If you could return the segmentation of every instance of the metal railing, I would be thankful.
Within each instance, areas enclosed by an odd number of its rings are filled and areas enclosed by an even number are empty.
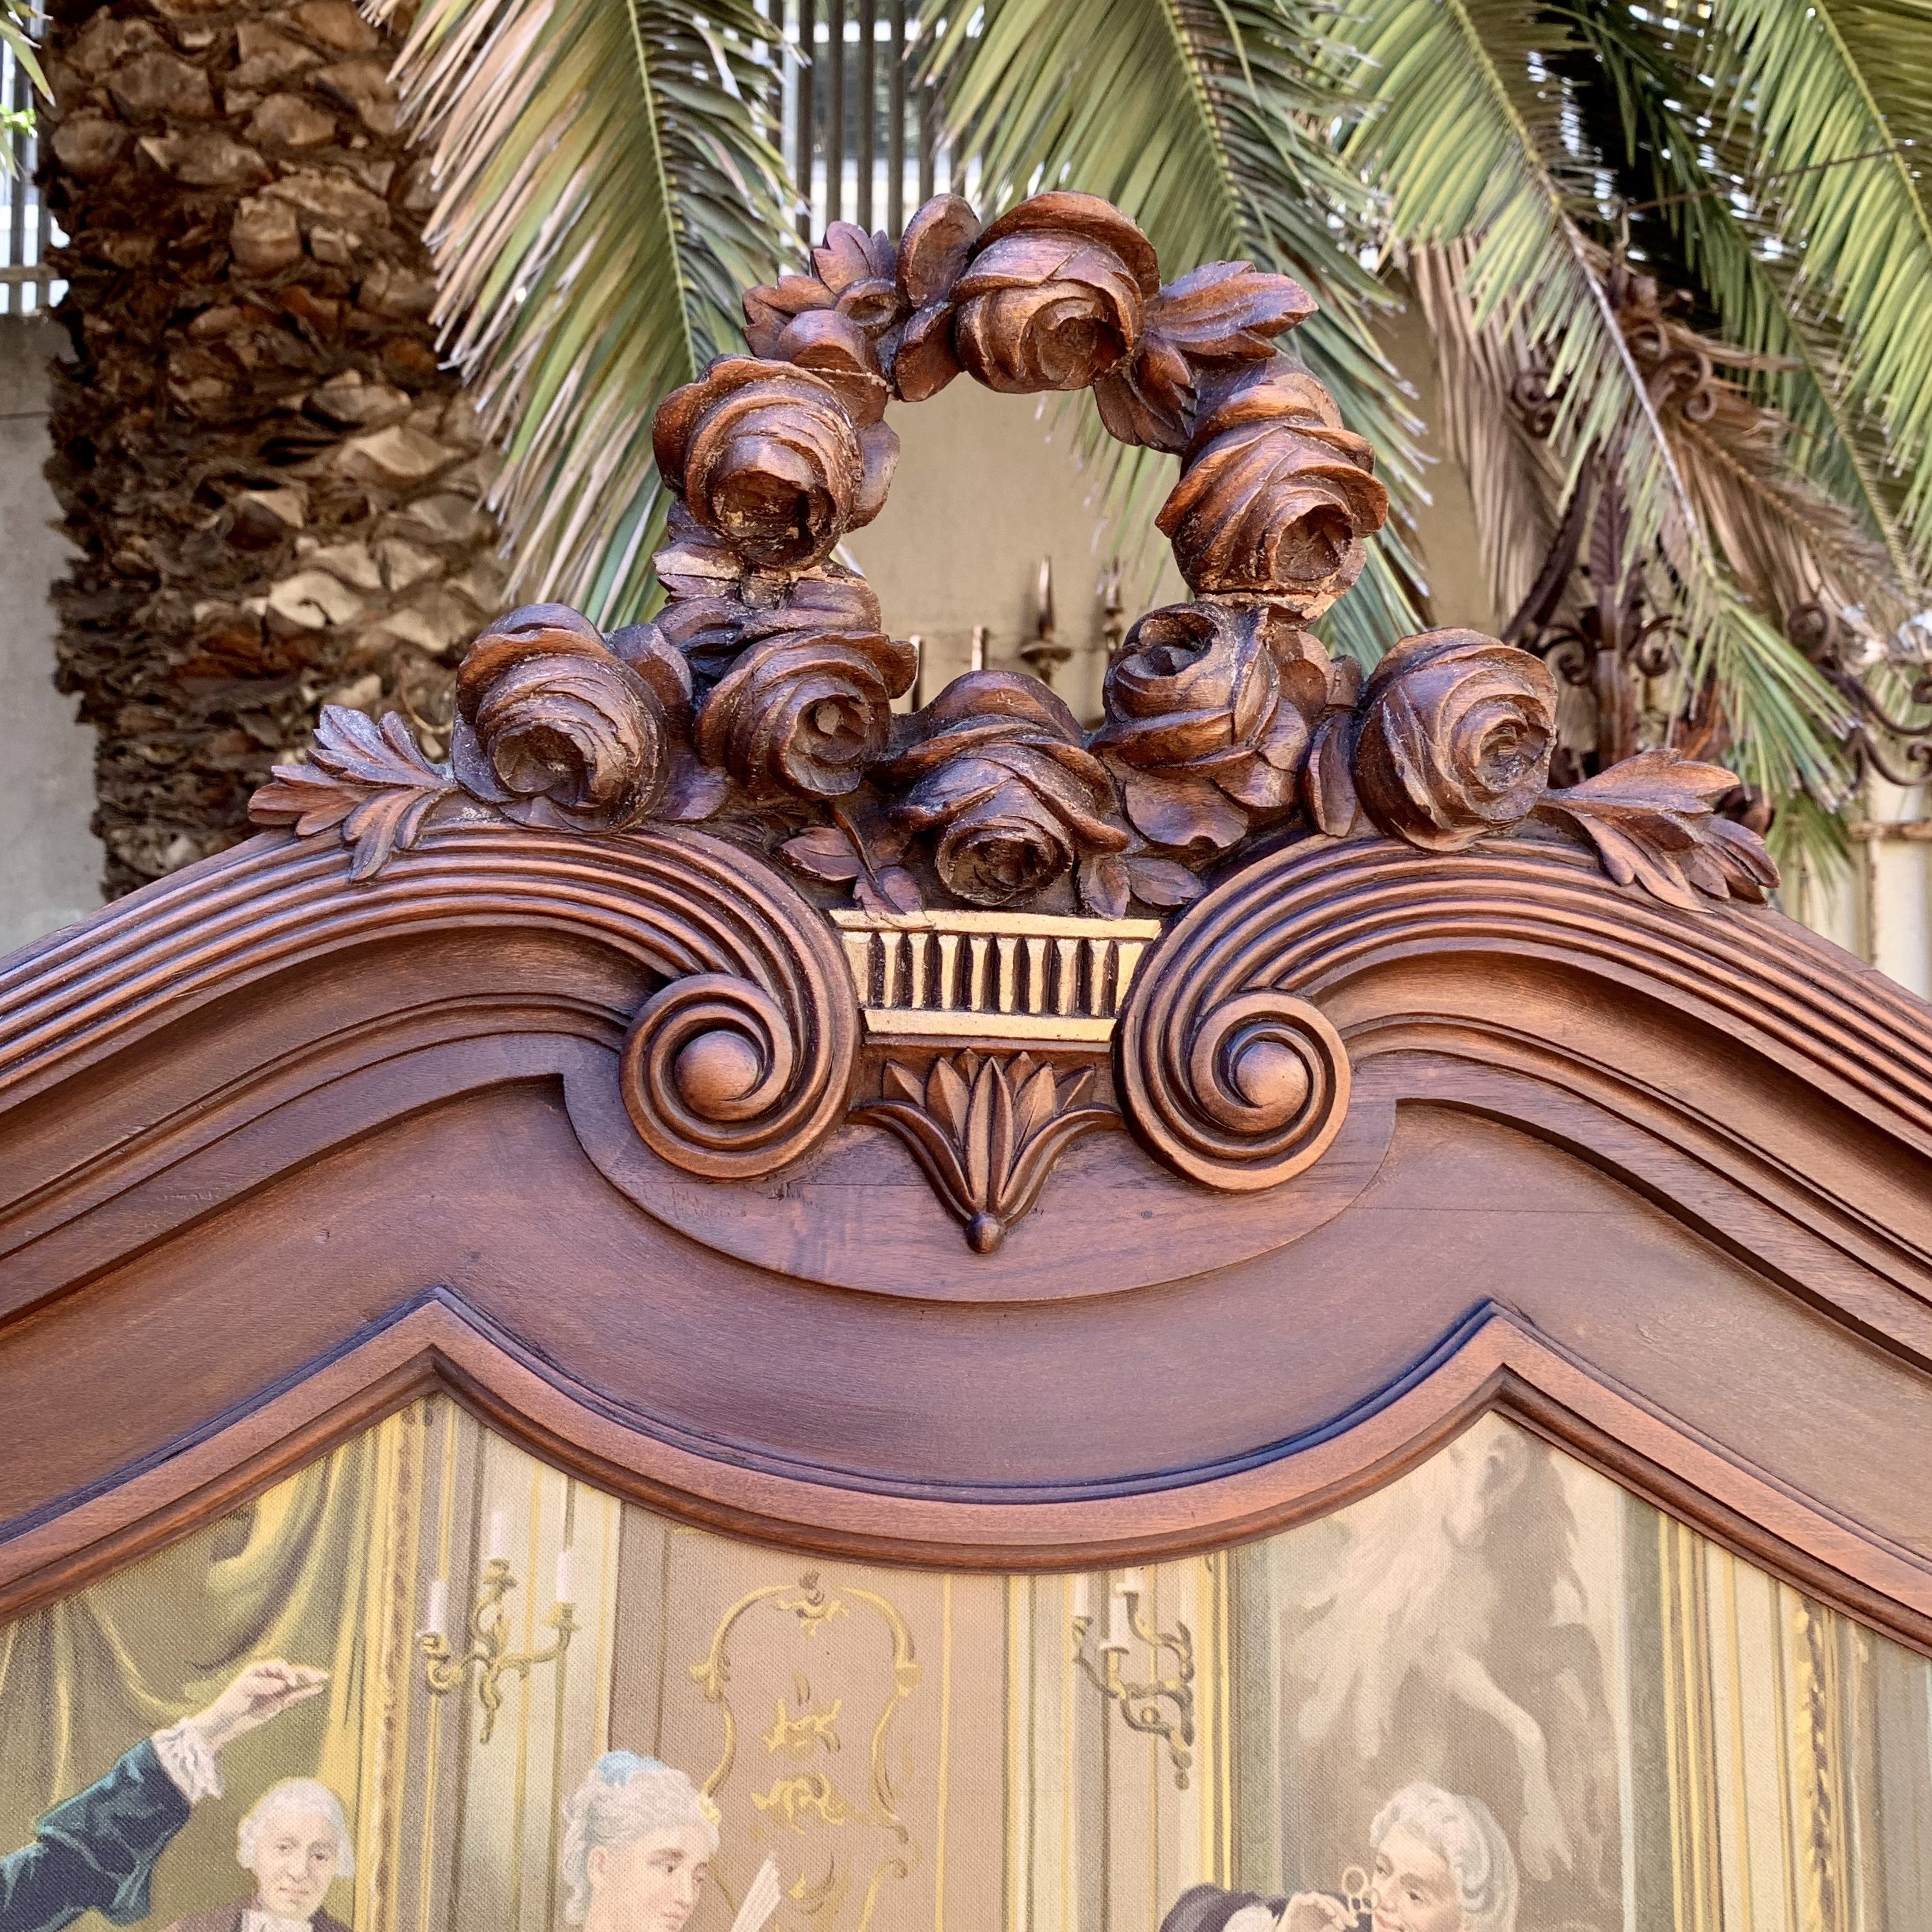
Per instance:
[[[816,242],[830,222],[843,219],[898,235],[908,214],[934,194],[956,186],[970,199],[977,166],[960,170],[944,138],[933,88],[919,78],[919,64],[947,18],[932,0],[766,0],[770,18],[783,20],[779,144],[806,203],[797,218],[801,238]],[[0,315],[41,312],[61,298],[65,283],[50,279],[44,265],[49,250],[66,240],[49,214],[34,178],[39,148],[35,134],[17,124],[2,134],[14,160],[13,172],[0,176]],[[0,101],[21,116],[35,106],[31,82],[9,50],[0,46]]]
[[[948,23],[938,4],[919,0],[769,0],[774,20],[782,6],[784,48],[781,147],[808,207],[798,216],[800,237],[816,242],[831,220],[850,220],[866,230],[900,233],[908,214],[934,194],[955,186],[955,160],[944,139],[934,89],[919,78],[919,67],[932,42]]]
[[[40,314],[59,298],[66,284],[50,279],[44,265],[47,251],[66,239],[52,222],[34,178],[38,157],[38,142],[27,118],[37,105],[30,80],[8,47],[0,46],[0,101],[10,112],[4,137],[12,165],[10,172],[0,175],[0,315]]]
[[[0,46],[0,103],[9,110],[3,136],[13,167],[0,177],[0,315],[38,315],[57,302],[68,284],[51,280],[44,266],[48,250],[67,240],[49,215],[32,172],[40,157],[40,144],[30,128],[34,102],[32,82],[9,46]]]

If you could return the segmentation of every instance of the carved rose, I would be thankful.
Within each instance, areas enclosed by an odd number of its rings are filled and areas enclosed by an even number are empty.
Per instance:
[[[1316,616],[1351,585],[1363,566],[1361,538],[1385,521],[1389,502],[1385,487],[1372,475],[1372,452],[1367,442],[1343,429],[1333,398],[1315,378],[1278,356],[1238,372],[1202,412],[1184,458],[1183,476],[1157,516],[1158,527],[1171,538],[1181,574],[1198,593],[1262,592],[1291,600],[1304,617]]]
[[[1556,692],[1553,676],[1539,658],[1472,630],[1444,629],[1422,633],[1398,644],[1374,670],[1364,694],[1355,752],[1354,782],[1363,808],[1379,828],[1425,849],[1450,852],[1516,824],[1530,814],[1545,790],[1555,736]]]
[[[777,284],[751,288],[742,298],[747,340],[756,356],[787,359],[779,342],[789,326],[811,311],[836,311],[876,338],[892,327],[910,307],[898,281],[898,250],[884,232],[868,236],[854,224],[838,220],[826,229],[822,244],[812,251],[813,275],[785,275]]]
[[[706,764],[722,764],[755,794],[793,790],[822,798],[843,796],[858,787],[867,764],[884,756],[890,740],[891,700],[910,688],[918,668],[915,648],[874,630],[785,628],[747,646],[704,701],[696,722],[695,748]]]
[[[894,818],[914,832],[936,832],[933,862],[943,884],[961,899],[982,906],[1001,906],[1032,896],[1064,878],[1078,862],[1126,849],[1131,836],[1115,816],[1112,786],[1102,763],[1084,748],[1080,727],[1064,702],[1036,680],[1016,674],[980,670],[956,680],[915,721],[918,738],[885,772],[889,783],[911,788],[892,808]]]
[[[525,606],[497,620],[473,643],[458,674],[451,752],[454,773],[466,789],[522,824],[584,831],[620,830],[640,823],[663,799],[674,767],[674,737],[688,713],[691,682],[683,658],[648,625],[608,644],[592,623],[566,606]]]
[[[883,505],[898,450],[896,436],[881,420],[859,428],[833,383],[788,364],[733,356],[714,362],[700,380],[673,392],[658,411],[652,434],[657,464],[666,484],[683,498],[693,518],[752,564],[780,570],[802,570],[824,560],[846,532],[871,520]]]
[[[1263,814],[1292,806],[1312,726],[1327,704],[1330,668],[1320,644],[1289,616],[1267,605],[1242,609],[1193,603],[1148,612],[1131,629],[1105,683],[1108,722],[1094,744],[1126,768],[1123,790],[1128,815],[1139,831],[1158,843],[1181,846],[1202,840],[1217,848],[1232,843],[1248,830],[1248,818],[1228,802]]]
[[[1155,252],[1138,228],[1108,204],[1089,194],[1055,191],[1023,202],[985,230],[969,266],[952,287],[954,346],[963,366],[988,388],[1008,393],[1079,389],[1114,367],[1132,347],[1139,331],[1144,303],[1160,286]]]

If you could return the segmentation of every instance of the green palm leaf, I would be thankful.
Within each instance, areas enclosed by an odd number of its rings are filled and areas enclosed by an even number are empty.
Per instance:
[[[432,151],[440,203],[429,234],[442,286],[437,316],[505,459],[494,498],[517,562],[516,595],[571,602],[607,626],[640,614],[653,587],[650,563],[668,506],[651,458],[650,422],[659,399],[738,340],[740,291],[770,278],[788,249],[791,203],[781,160],[762,134],[755,108],[776,80],[758,37],[770,30],[746,0],[709,0],[703,13],[659,0],[425,0],[398,67],[404,100]]]
[[[1743,89],[1733,46],[1670,16],[1641,21],[1619,10],[1593,8],[1568,16],[1614,90],[1622,113],[1625,164],[1643,164],[1664,198],[1660,209],[1728,342],[1784,365],[1752,378],[1753,392],[1786,415],[1796,430],[1790,451],[1795,465],[1856,514],[1884,549],[1894,584],[1909,592],[1932,578],[1932,528],[1920,531],[1916,543],[1900,523],[1898,479],[1886,474],[1883,438],[1844,389],[1844,338],[1833,316],[1798,299],[1796,256],[1766,244],[1772,229],[1744,188],[1756,165],[1748,142],[1716,119]]]
[[[10,51],[20,68],[28,75],[36,92],[46,97],[50,91],[38,61],[35,34],[36,12],[32,0],[0,0],[0,41]],[[0,110],[0,131],[32,133],[36,124],[34,110],[28,108]],[[0,142],[0,170],[10,175],[17,172],[17,163],[11,141]]]
[[[1293,339],[1311,370],[1331,388],[1348,424],[1374,444],[1400,500],[1420,487],[1415,430],[1398,377],[1376,343],[1372,321],[1390,301],[1351,249],[1366,232],[1363,185],[1342,163],[1324,129],[1343,109],[1336,88],[1344,61],[1325,41],[1322,15],[1297,0],[992,0],[976,24],[964,8],[934,59],[962,152],[979,158],[989,206],[1052,186],[1081,188],[1111,200],[1141,224],[1171,277],[1210,260],[1246,259],[1297,278],[1322,306]],[[1394,530],[1374,547],[1361,584],[1330,615],[1339,640],[1369,659],[1419,624],[1406,580],[1415,568]],[[1150,467],[1167,460],[1112,448],[1102,455],[1119,488],[1141,502],[1150,495]]]
[[[1646,568],[1654,604],[1670,614],[1686,646],[1685,693],[1716,682],[1748,772],[1777,796],[1804,785],[1834,798],[1844,784],[1836,742],[1842,708],[1827,683],[1741,596],[1711,543],[1700,501],[1610,306],[1594,251],[1573,212],[1592,204],[1596,160],[1564,125],[1564,98],[1548,64],[1568,43],[1564,28],[1508,0],[1365,0],[1357,22],[1359,86],[1373,106],[1348,151],[1389,194],[1392,238],[1410,244],[1474,244],[1463,283],[1474,330],[1513,332],[1548,358],[1547,385],[1558,400],[1552,442],[1574,475],[1591,449],[1612,452],[1630,522],[1624,560]]]
[[[1869,411],[1883,430],[1892,466],[1902,478],[1901,522],[1912,538],[1918,575],[1932,575],[1932,201],[1924,170],[1932,137],[1932,0],[1712,0],[1712,28],[1729,43],[1734,66],[1735,133],[1748,145],[1758,199],[1792,254],[1797,291],[1835,327],[1841,344],[1834,387],[1850,410]]]

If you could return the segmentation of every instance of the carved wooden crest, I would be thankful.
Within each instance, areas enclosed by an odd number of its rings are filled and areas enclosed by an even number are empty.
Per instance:
[[[637,1015],[621,1060],[622,1102],[656,1158],[710,1180],[764,1176],[797,1160],[846,1118],[898,1136],[982,1255],[1033,1205],[1060,1152],[1094,1129],[1126,1124],[1179,1175],[1213,1189],[1262,1192],[1308,1168],[1342,1130],[1351,1082],[1342,1039],[1316,1007],[1251,970],[1259,853],[1294,841],[1388,837],[1442,855],[1513,832],[1588,847],[1612,879],[1676,908],[1765,896],[1777,874],[1757,835],[1716,812],[1732,774],[1652,750],[1569,790],[1549,790],[1556,691],[1538,658],[1472,631],[1436,630],[1400,642],[1369,675],[1330,656],[1310,627],[1354,580],[1389,506],[1369,447],[1280,340],[1314,308],[1295,282],[1244,263],[1208,263],[1163,285],[1148,238],[1106,202],[1058,191],[1024,201],[987,226],[954,196],[921,208],[899,242],[836,223],[804,274],[746,294],[748,356],[724,357],[663,402],[653,429],[659,472],[678,500],[656,567],[668,601],[655,620],[609,634],[561,606],[514,610],[478,638],[460,670],[449,763],[427,758],[402,720],[329,709],[308,764],[282,768],[251,803],[256,822],[346,842],[358,883],[408,865],[427,826],[494,819],[564,839],[670,836],[659,922],[678,964]],[[968,673],[910,716],[892,711],[916,677],[915,650],[889,634],[873,592],[833,552],[883,507],[898,448],[887,405],[931,397],[961,372],[1009,394],[1090,388],[1112,435],[1179,458],[1180,476],[1158,516],[1193,598],[1141,616],[1106,677],[1104,722],[1090,734],[1043,682],[1006,670]],[[1148,976],[1142,956],[1175,922]]]

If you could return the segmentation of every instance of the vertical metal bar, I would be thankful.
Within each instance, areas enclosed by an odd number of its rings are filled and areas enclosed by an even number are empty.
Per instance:
[[[9,201],[10,262],[17,266],[25,261],[27,187],[31,164],[24,152],[27,136],[17,131],[9,136],[15,166],[14,176],[8,185]],[[23,111],[32,105],[31,87],[22,64],[9,54],[10,104],[16,112]],[[14,314],[25,313],[27,304],[27,285],[17,284],[10,306]]]
[[[891,0],[889,81],[887,229],[895,238],[902,233],[904,223],[905,100],[907,80],[905,68],[906,0]]]
[[[920,158],[920,194],[921,206],[932,198],[934,192],[937,142],[934,91],[930,82],[921,85],[917,90]]]
[[[816,0],[798,0],[800,64],[797,74],[794,172],[802,204],[798,217],[798,228],[801,239],[809,244],[812,239],[814,198],[813,163],[818,64],[814,40],[816,26]]]
[[[844,0],[828,0],[829,62],[825,150],[826,170],[826,221],[828,225],[843,218],[843,167],[847,148],[845,122],[845,10]]]
[[[857,224],[870,233],[873,224],[877,113],[875,43],[877,0],[860,0],[859,14],[860,44],[856,80],[858,98],[856,215]]]

